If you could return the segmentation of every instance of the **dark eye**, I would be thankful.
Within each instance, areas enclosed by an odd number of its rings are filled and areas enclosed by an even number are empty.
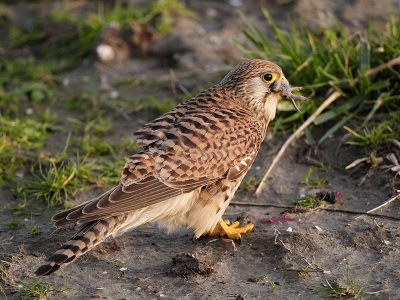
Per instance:
[[[276,73],[266,72],[268,73],[263,73],[261,77],[264,82],[269,84],[273,83],[276,79],[277,78],[277,74]]]
[[[263,75],[264,80],[268,82],[272,80],[273,77],[272,74],[268,73]]]

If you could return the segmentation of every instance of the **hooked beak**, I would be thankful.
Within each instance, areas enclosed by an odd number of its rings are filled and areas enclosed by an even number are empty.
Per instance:
[[[306,100],[307,98],[303,96],[300,96],[292,94],[292,91],[296,91],[301,90],[301,87],[290,87],[289,82],[285,79],[287,78],[282,78],[279,82],[275,89],[271,90],[274,92],[278,94],[282,97],[284,97],[290,99],[295,109],[299,112],[301,112],[300,111],[295,102],[295,100]]]

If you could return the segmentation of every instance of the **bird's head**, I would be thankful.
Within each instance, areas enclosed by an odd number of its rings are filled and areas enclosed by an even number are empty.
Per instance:
[[[292,91],[301,89],[297,87],[291,87],[288,81],[285,77],[280,67],[274,63],[268,61],[255,59],[244,61],[236,66],[231,72],[227,74],[220,84],[221,87],[236,94],[238,101],[252,109],[260,118],[264,118],[268,122],[274,119],[277,107],[278,100],[283,97],[290,99],[295,109],[299,110],[294,100],[303,100],[307,98],[292,94]]]

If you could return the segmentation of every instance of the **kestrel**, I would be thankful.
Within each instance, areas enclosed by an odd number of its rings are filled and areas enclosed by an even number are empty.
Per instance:
[[[202,92],[193,98],[180,104],[169,112],[138,130],[135,134],[138,145],[142,147],[141,151],[129,157],[123,169],[120,184],[96,198],[54,216],[55,226],[62,226],[73,224],[81,225],[75,236],[67,242],[58,250],[36,271],[36,275],[47,275],[72,262],[110,236],[116,236],[147,222],[158,221],[170,231],[183,226],[193,229],[196,238],[208,233],[225,235],[234,239],[240,238],[240,234],[252,229],[253,223],[240,228],[236,222],[230,226],[221,219],[240,183],[254,161],[265,135],[269,122],[274,119],[278,101],[281,97],[289,98],[298,111],[294,99],[305,99],[305,97],[292,95],[292,91],[300,88],[291,88],[280,67],[272,62],[261,60],[247,60],[239,64],[218,84]]]

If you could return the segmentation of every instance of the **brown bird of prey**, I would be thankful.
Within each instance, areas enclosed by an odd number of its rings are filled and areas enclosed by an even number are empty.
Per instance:
[[[233,239],[240,239],[240,234],[252,229],[252,223],[240,228],[236,222],[230,226],[221,219],[240,183],[254,161],[266,133],[268,123],[275,118],[278,100],[282,97],[290,99],[297,110],[294,99],[304,99],[304,97],[292,95],[292,91],[300,88],[291,88],[280,67],[272,62],[261,60],[248,60],[240,63],[224,77],[221,82],[179,105],[167,113],[140,129],[134,134],[142,150],[128,158],[122,172],[122,177],[118,185],[100,196],[54,216],[55,226],[79,224],[78,232],[38,268],[36,275],[48,275],[70,263],[106,239],[109,235],[116,236],[147,222],[158,221],[169,230],[184,227],[193,229],[196,239],[207,233],[225,235]]]

